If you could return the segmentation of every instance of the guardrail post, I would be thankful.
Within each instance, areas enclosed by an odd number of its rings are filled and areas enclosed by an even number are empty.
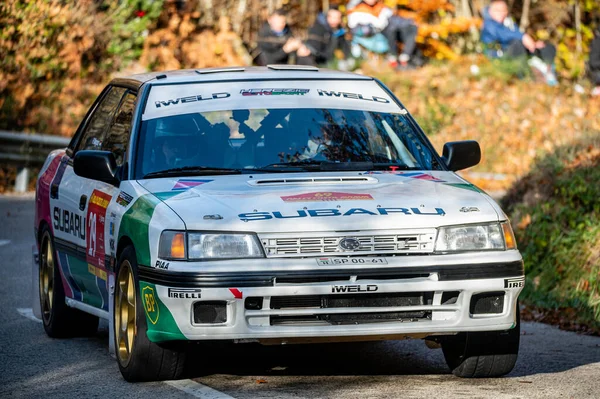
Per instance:
[[[23,167],[18,169],[15,181],[15,192],[26,192],[27,190],[29,179],[29,170],[27,167]]]
[[[68,137],[63,137],[40,134],[30,134],[15,132],[11,132],[0,130],[0,163],[17,167],[17,174],[14,186],[14,192],[26,192],[28,188],[31,168],[41,167],[47,159],[49,153],[55,149],[67,147],[70,141]]]

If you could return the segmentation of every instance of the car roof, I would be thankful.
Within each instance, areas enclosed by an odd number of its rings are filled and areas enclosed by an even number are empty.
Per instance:
[[[112,80],[110,84],[122,84],[139,88],[146,83],[155,84],[188,83],[209,82],[231,80],[268,80],[308,79],[347,80],[372,80],[374,78],[354,73],[300,65],[268,65],[264,67],[235,67],[175,70],[144,73],[116,78]]]

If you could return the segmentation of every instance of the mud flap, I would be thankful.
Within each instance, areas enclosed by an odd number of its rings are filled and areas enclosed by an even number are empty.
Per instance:
[[[32,247],[32,307],[33,315],[37,318],[41,320],[42,319],[39,292],[39,253],[35,244]]]
[[[109,355],[116,359],[116,352],[114,332],[114,304],[115,282],[115,272],[111,273],[108,273],[108,289],[109,299],[108,303],[109,321]]]

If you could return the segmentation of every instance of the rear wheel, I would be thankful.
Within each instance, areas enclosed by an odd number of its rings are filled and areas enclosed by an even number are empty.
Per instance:
[[[137,274],[137,265],[134,249],[130,246],[125,249],[119,258],[117,274],[113,315],[114,319],[114,329],[115,345],[119,367],[124,379],[131,382],[175,379],[179,377],[183,371],[185,357],[185,353],[150,341],[147,337],[147,324],[139,291],[139,282]]]
[[[48,336],[55,338],[63,338],[68,337],[94,335],[97,331],[99,318],[97,317],[69,307],[65,304],[65,294],[55,250],[52,236],[48,228],[44,227],[41,231],[39,265],[39,294],[43,325]]]
[[[517,304],[517,322],[515,327],[506,331],[474,332],[461,333],[445,339],[442,343],[442,347],[445,359],[453,374],[459,377],[472,378],[500,377],[512,371],[517,360],[520,336],[520,318]]]

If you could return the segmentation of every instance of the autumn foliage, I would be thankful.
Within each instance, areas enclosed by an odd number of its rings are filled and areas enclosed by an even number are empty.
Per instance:
[[[101,89],[97,76],[103,63],[102,55],[107,44],[106,38],[110,27],[97,18],[92,1],[81,1],[73,4],[39,1],[28,3],[10,0],[0,4],[0,52],[2,56],[0,74],[0,128],[15,130],[33,128],[39,131],[68,135],[86,110],[90,99]]]

